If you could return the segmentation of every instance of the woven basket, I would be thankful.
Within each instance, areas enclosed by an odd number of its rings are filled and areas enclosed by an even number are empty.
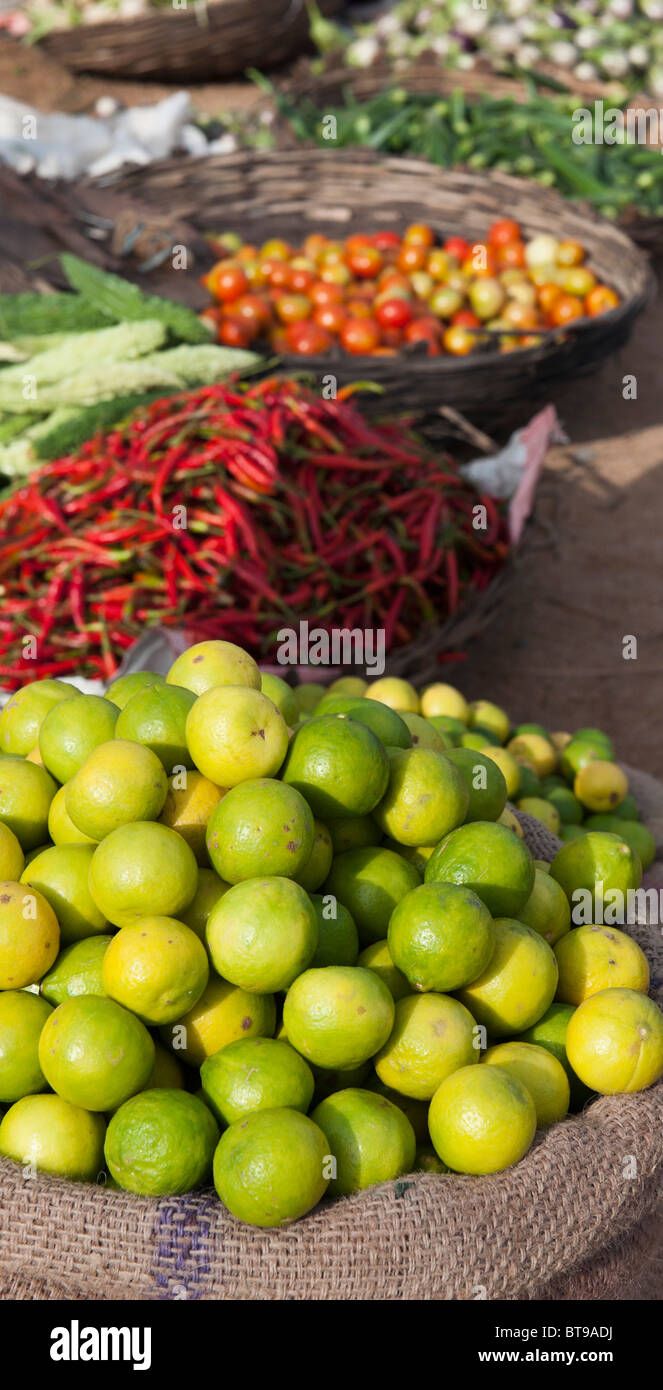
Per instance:
[[[281,91],[290,98],[311,100],[320,110],[325,103],[331,107],[342,104],[346,92],[350,91],[356,101],[369,101],[380,93],[396,86],[414,94],[448,96],[454,88],[460,88],[467,96],[488,95],[497,98],[525,99],[527,92],[525,86],[514,78],[494,72],[486,62],[479,62],[472,70],[444,69],[435,56],[424,54],[417,62],[403,70],[395,70],[385,62],[360,70],[349,68],[333,58],[322,72],[315,72],[309,59],[302,57],[278,84]],[[654,254],[663,253],[663,217],[641,215],[631,207],[618,218],[617,222],[637,244]],[[541,73],[557,76],[566,88],[589,102],[604,98],[609,104],[615,86],[600,82],[581,84],[569,73],[542,67]],[[285,122],[282,128],[284,144],[290,144],[290,129]],[[641,99],[647,108],[653,104],[652,99],[646,97]],[[634,99],[630,104],[639,105],[640,99]],[[588,206],[578,201],[575,206]]]
[[[272,69],[301,52],[308,45],[309,23],[305,0],[214,0],[184,0],[180,8],[155,9],[133,20],[121,19],[51,32],[40,41],[48,53],[73,71],[114,75],[124,78],[146,78],[173,81],[222,80],[241,74],[251,66]],[[343,0],[319,0],[319,6],[324,15],[332,15],[342,8]]]
[[[335,1202],[325,1202],[306,1218],[283,1230],[257,1230],[232,1219],[212,1192],[153,1200],[43,1177],[26,1177],[19,1165],[0,1161],[0,1296],[8,1298],[126,1300],[186,1299],[223,1300],[547,1300],[660,1299],[663,1295],[663,1264],[657,1256],[663,1198],[663,1082],[639,1094],[599,1098],[582,1113],[539,1133],[531,1151],[515,1168],[488,1178],[417,1174]],[[663,827],[663,785],[629,768],[633,792],[652,826]],[[642,925],[628,929],[649,955],[661,999],[663,952],[659,930]],[[526,839],[535,857],[551,859],[560,843],[533,818],[521,816]]]
[[[493,219],[507,212],[521,222],[529,235],[550,230],[582,242],[599,277],[617,289],[623,302],[607,315],[579,321],[567,330],[549,332],[539,346],[501,355],[493,347],[464,358],[444,356],[431,359],[415,350],[392,357],[353,357],[338,351],[305,363],[319,377],[332,371],[341,386],[367,377],[383,387],[390,405],[426,412],[448,403],[475,421],[496,426],[515,413],[522,419],[522,406],[553,392],[559,381],[590,372],[627,341],[636,318],[654,292],[655,282],[646,257],[620,229],[533,183],[501,174],[476,174],[438,169],[421,160],[383,157],[366,150],[323,151],[302,146],[294,150],[191,160],[184,166],[174,159],[116,176],[110,186],[174,216],[189,220],[199,231],[235,231],[247,241],[260,243],[269,236],[282,235],[298,244],[310,231],[347,235],[353,229],[403,228],[415,219],[430,222],[441,235],[459,232],[479,240]],[[287,370],[302,369],[302,357],[282,358]]]

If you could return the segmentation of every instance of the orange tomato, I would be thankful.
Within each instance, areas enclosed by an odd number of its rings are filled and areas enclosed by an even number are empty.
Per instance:
[[[231,261],[222,261],[213,267],[208,277],[208,286],[215,298],[224,303],[230,302],[249,289],[249,282],[245,273],[241,266]]]
[[[497,249],[497,262],[500,267],[505,268],[521,268],[525,266],[525,246],[521,241],[517,240],[501,243]]]
[[[354,317],[346,320],[340,335],[342,346],[350,353],[360,355],[369,355],[380,345],[380,326],[374,318],[358,318]]]
[[[428,224],[415,223],[408,227],[403,238],[404,243],[429,249],[433,246],[435,239],[435,235],[433,230]]]
[[[509,243],[520,240],[521,236],[521,230],[519,224],[514,220],[505,218],[495,221],[491,226],[489,232],[489,243],[495,247],[502,247]]]
[[[277,316],[281,322],[286,325],[296,322],[309,320],[313,305],[306,295],[294,294],[283,294],[275,302],[275,308]]]
[[[313,233],[305,238],[303,245],[303,249],[305,256],[317,263],[319,255],[324,251],[327,244],[327,239],[324,235],[317,233]]]
[[[553,306],[562,293],[560,286],[552,283],[545,283],[538,288],[538,298],[541,308],[545,314],[549,315]]]
[[[218,341],[226,346],[244,349],[248,348],[253,340],[255,335],[251,330],[248,324],[235,315],[225,315],[221,320],[218,331]]]
[[[444,332],[442,336],[442,344],[446,351],[453,355],[468,355],[476,345],[476,336],[461,325],[451,325]]]
[[[345,307],[339,303],[331,303],[316,306],[313,315],[313,321],[327,332],[338,335],[343,327],[347,316]]]
[[[462,264],[461,268],[464,273],[472,277],[488,277],[492,278],[496,275],[498,268],[493,250],[484,243],[476,242],[471,247],[468,255]]]
[[[309,292],[309,297],[314,305],[319,306],[324,306],[332,304],[338,304],[342,302],[344,298],[344,288],[339,284],[330,283],[322,280],[317,280],[310,288]]]
[[[292,252],[290,247],[287,242],[279,238],[274,238],[265,242],[261,248],[261,256],[266,259],[277,260],[288,260]]]
[[[404,243],[398,256],[396,263],[399,269],[406,274],[425,269],[428,257],[428,250],[425,246],[414,243]]]
[[[585,251],[581,244],[574,240],[570,239],[566,239],[559,242],[556,256],[556,260],[559,265],[565,267],[572,267],[581,264],[585,257]]]
[[[587,296],[585,302],[585,309],[588,315],[592,317],[608,312],[619,305],[619,295],[611,288],[602,284],[597,284]]]
[[[552,306],[549,316],[551,323],[555,326],[563,326],[583,316],[585,312],[583,301],[576,296],[562,292]]]

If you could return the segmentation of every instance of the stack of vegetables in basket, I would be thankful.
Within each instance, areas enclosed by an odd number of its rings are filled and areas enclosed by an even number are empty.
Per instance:
[[[498,1173],[524,1158],[537,1134],[601,1095],[641,1092],[663,1075],[663,1015],[649,995],[649,962],[627,931],[602,925],[604,901],[625,925],[643,864],[620,821],[569,840],[550,863],[534,859],[506,802],[508,779],[577,769],[571,794],[586,810],[623,809],[630,792],[603,731],[551,734],[537,726],[518,726],[490,700],[467,704],[459,691],[438,682],[420,694],[404,680],[344,678],[329,688],[287,685],[232,643],[209,640],[178,656],[166,678],[144,671],[117,679],[102,697],[83,695],[56,681],[34,681],[11,698],[0,719],[0,1100],[8,1108],[0,1124],[0,1155],[65,1178],[98,1181],[146,1196],[182,1193],[213,1180],[220,1199],[234,1218],[272,1228],[304,1216],[325,1196],[349,1195],[416,1170],[451,1177]]]

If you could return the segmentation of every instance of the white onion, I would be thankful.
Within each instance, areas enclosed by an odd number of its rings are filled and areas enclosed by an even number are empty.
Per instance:
[[[575,63],[577,56],[577,52],[574,44],[567,41],[559,41],[550,45],[548,52],[551,61],[556,65],[562,67],[570,67]]]
[[[577,47],[583,50],[595,47],[601,42],[601,35],[595,28],[588,26],[579,29],[574,38]]]
[[[604,71],[612,78],[620,78],[625,76],[629,71],[629,64],[627,56],[623,53],[616,50],[605,50],[601,56],[601,65]]]
[[[574,69],[573,72],[578,81],[583,82],[592,82],[598,80],[599,76],[598,70],[594,64],[588,61],[580,62]]]
[[[534,66],[541,58],[541,50],[537,45],[530,43],[523,43],[517,49],[515,55],[517,64],[521,67],[526,68]]]
[[[538,234],[525,247],[525,258],[527,266],[531,268],[548,265],[556,263],[558,240],[550,234]]]

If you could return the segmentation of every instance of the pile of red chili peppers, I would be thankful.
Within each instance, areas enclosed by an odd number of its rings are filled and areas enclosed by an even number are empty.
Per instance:
[[[234,384],[203,388],[156,402],[121,429],[90,441],[76,454],[45,465],[0,504],[0,685],[15,688],[24,680],[71,674],[110,679],[123,653],[149,625],[159,623],[184,627],[194,641],[213,637],[234,640],[264,658],[273,651],[277,631],[306,619],[325,629],[344,627],[385,628],[387,648],[408,642],[428,620],[440,622],[455,611],[468,586],[483,588],[505,560],[506,525],[494,502],[463,481],[452,458],[432,451],[403,424],[368,425],[350,400],[324,400],[299,382],[270,379],[243,389]],[[471,511],[480,500],[488,511],[488,530],[474,530]],[[35,638],[36,659],[24,659],[24,641]]]

